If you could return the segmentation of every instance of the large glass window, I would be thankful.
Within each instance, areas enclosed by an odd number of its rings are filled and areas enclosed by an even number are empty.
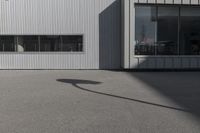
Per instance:
[[[156,23],[156,7],[147,6],[149,7],[141,6],[136,6],[136,17],[135,22],[136,20],[136,26],[135,31],[136,39],[135,54],[138,55],[154,55],[155,53],[155,45]]]
[[[181,23],[180,40],[180,54],[185,55],[200,55],[200,8],[196,8],[184,7],[182,8],[181,9]]]
[[[136,5],[135,9],[136,13],[135,20],[136,25],[135,32],[136,43],[135,48],[135,55],[200,55],[200,8],[194,7],[171,6],[158,6]]]
[[[179,8],[175,7],[158,7],[158,11],[157,28],[157,41],[156,45],[157,55],[174,55],[178,54],[178,24]]]

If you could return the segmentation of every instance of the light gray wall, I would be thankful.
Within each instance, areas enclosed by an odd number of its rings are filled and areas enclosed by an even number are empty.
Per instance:
[[[120,68],[120,4],[119,0],[0,0],[0,35],[63,35],[84,34],[84,53],[0,53],[0,69],[100,69],[115,69]]]

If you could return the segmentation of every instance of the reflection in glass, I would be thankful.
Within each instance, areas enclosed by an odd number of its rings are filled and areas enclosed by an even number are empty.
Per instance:
[[[138,55],[154,55],[155,53],[155,47],[154,49],[155,41],[155,35],[156,17],[156,7],[146,6],[136,6],[136,20],[135,18],[136,25],[135,32],[136,41],[135,54]]]
[[[178,39],[179,23],[178,25],[179,19],[179,8],[177,7],[167,7],[143,6],[136,6],[136,18],[135,16],[136,27],[135,32],[136,38],[135,55],[177,55],[178,53]]]
[[[179,8],[177,7],[158,7],[158,11],[157,36],[157,46],[156,51],[157,49],[157,55],[174,55],[178,54],[178,48],[177,50],[178,42],[178,24]]]

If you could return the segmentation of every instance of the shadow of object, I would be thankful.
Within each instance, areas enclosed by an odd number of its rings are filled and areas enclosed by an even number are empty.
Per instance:
[[[85,80],[73,79],[57,79],[57,81],[70,84],[74,85],[81,84],[89,84],[94,85],[101,84],[101,82],[93,81],[89,80]]]
[[[101,82],[93,81],[89,80],[85,80],[73,79],[57,79],[58,83],[59,82],[70,84],[79,89],[85,91],[100,95],[107,96],[115,98],[119,98],[120,99],[132,101],[140,103],[154,106],[159,107],[165,108],[167,109],[171,109],[184,112],[189,112],[189,110],[187,110],[179,108],[167,106],[159,104],[149,102],[141,100],[125,97],[111,94],[97,91],[92,90],[81,87],[79,84],[83,84],[96,85],[103,83]]]
[[[200,117],[200,72],[151,72],[126,72],[133,77],[138,79],[145,84],[146,84],[165,97],[169,99],[178,105],[187,110],[189,110],[190,113],[196,117]]]
[[[121,11],[120,0],[116,0],[112,3],[99,14],[99,68],[102,69],[117,69],[121,68],[121,63],[120,61],[121,57],[120,52],[121,54],[121,28],[120,30],[121,24]]]

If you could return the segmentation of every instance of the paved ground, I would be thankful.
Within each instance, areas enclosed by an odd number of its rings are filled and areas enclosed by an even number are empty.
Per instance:
[[[200,133],[200,72],[125,72],[103,71],[0,71],[0,133]]]

